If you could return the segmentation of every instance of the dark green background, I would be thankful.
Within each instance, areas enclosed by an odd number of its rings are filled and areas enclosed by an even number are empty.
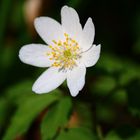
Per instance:
[[[5,140],[75,140],[79,139],[84,140],[140,140],[140,2],[137,0],[119,0],[117,1],[109,0],[40,0],[42,2],[38,16],[49,16],[59,21],[60,21],[60,10],[63,5],[67,5],[76,9],[83,27],[88,17],[92,17],[94,22],[96,31],[94,44],[101,44],[101,56],[97,64],[93,67],[87,69],[86,82],[84,89],[79,94],[76,98],[71,98],[65,82],[61,87],[50,94],[36,95],[31,91],[32,85],[37,78],[45,69],[34,67],[21,63],[18,57],[19,50],[23,45],[33,43],[44,43],[34,30],[33,23],[28,24],[26,12],[30,13],[30,9],[25,10],[25,4],[27,1],[22,0],[18,1],[6,0],[1,0],[0,3],[0,139]],[[73,117],[75,121],[71,123],[71,117]]]

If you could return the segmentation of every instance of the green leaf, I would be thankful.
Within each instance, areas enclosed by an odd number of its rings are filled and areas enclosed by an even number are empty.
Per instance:
[[[130,63],[129,62],[128,66],[126,65],[125,69],[121,75],[120,76],[119,80],[119,84],[123,86],[127,85],[132,81],[136,79],[140,79],[140,68]]]
[[[56,140],[97,140],[97,137],[92,133],[93,132],[86,128],[73,128],[71,129],[70,129],[66,131],[62,131]]]
[[[116,82],[114,78],[110,76],[103,76],[98,79],[97,80],[94,84],[94,85],[95,86],[91,85],[91,89],[93,92],[94,94],[94,90],[98,95],[106,95],[110,93],[116,86]]]
[[[56,90],[52,93],[54,94],[45,94],[39,95],[33,94],[35,95],[25,100],[20,105],[15,113],[7,130],[3,138],[3,140],[11,140],[15,139],[15,137],[23,134],[27,131],[33,121],[39,114],[42,111],[47,107],[54,102],[59,99],[59,96],[54,95],[56,94],[60,94],[58,90]]]
[[[114,56],[107,53],[106,54],[102,54],[101,58],[100,59],[99,63],[97,63],[97,67],[98,67],[104,70],[109,73],[113,73],[120,72],[121,71],[123,67],[122,60],[121,60],[117,57]]]
[[[17,105],[23,102],[24,99],[25,101],[25,98],[29,98],[30,96],[34,96],[34,94],[31,89],[33,82],[29,80],[25,80],[27,81],[24,81],[18,84],[12,86],[6,91],[6,95],[7,99],[11,101],[13,103],[17,104]]]
[[[42,122],[41,128],[42,140],[49,140],[53,138],[57,133],[60,128],[64,127],[69,119],[70,112],[72,107],[72,104],[70,98],[66,97],[65,97],[62,99],[55,105],[51,108],[44,118]]]
[[[125,89],[119,89],[113,93],[110,97],[112,103],[113,103],[116,102],[114,103],[120,104],[127,103],[128,97],[127,98],[127,93]]]
[[[105,140],[122,140],[118,134],[114,131],[110,131],[112,132],[109,132],[105,138]]]
[[[7,118],[9,105],[8,102],[5,98],[1,98],[0,101],[0,131],[1,129],[1,128],[4,124]]]

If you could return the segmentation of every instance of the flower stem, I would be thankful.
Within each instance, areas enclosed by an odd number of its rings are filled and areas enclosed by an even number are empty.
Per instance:
[[[99,140],[104,140],[104,138],[102,132],[101,127],[102,126],[98,125],[97,124],[96,129]]]

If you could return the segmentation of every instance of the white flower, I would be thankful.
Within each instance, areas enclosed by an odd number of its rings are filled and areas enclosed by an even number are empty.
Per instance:
[[[40,67],[49,67],[37,80],[34,84],[32,90],[36,93],[40,94],[43,93],[47,93],[55,89],[59,86],[67,79],[67,84],[69,89],[72,96],[76,96],[83,87],[85,83],[86,67],[90,67],[96,64],[99,58],[100,54],[100,50],[101,46],[99,45],[93,45],[93,42],[95,33],[95,29],[91,18],[88,19],[83,29],[82,29],[77,12],[72,8],[67,6],[63,6],[61,10],[61,24],[51,18],[47,17],[42,17],[36,18],[34,24],[36,29],[38,33],[41,37],[48,45],[36,44],[32,44],[26,45],[22,47],[19,53],[19,57],[22,62],[35,66]]]

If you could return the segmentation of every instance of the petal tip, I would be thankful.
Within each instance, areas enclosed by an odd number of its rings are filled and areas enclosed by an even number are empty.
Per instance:
[[[38,17],[34,19],[34,26],[36,27],[41,18],[42,17]]]
[[[94,26],[94,25],[93,21],[91,17],[88,18],[86,23],[88,23],[89,24],[90,22],[90,25]]]
[[[101,44],[99,44],[95,47],[98,47],[100,53],[101,49]]]
[[[75,93],[70,93],[72,97],[76,97],[79,93],[79,92]]]
[[[79,93],[81,90],[74,90],[70,89],[70,94],[72,97],[76,97]]]
[[[26,58],[24,55],[25,50],[24,52],[25,48],[25,46],[24,46],[20,48],[22,49],[19,50],[19,52],[18,56],[21,61],[24,62]]]
[[[32,91],[36,94],[42,94],[44,92],[42,92],[34,85],[33,84]]]
[[[92,18],[90,17],[89,16],[88,21],[92,22]]]
[[[39,26],[42,22],[44,18],[49,18],[47,17],[38,17],[34,19],[34,23],[35,27],[39,24]]]
[[[64,10],[62,9],[67,9],[70,8],[66,5],[65,5],[60,9]]]
[[[69,8],[67,7],[69,6],[65,5],[61,8]]]
[[[34,19],[34,23],[36,23],[38,21],[39,17],[38,17]]]

